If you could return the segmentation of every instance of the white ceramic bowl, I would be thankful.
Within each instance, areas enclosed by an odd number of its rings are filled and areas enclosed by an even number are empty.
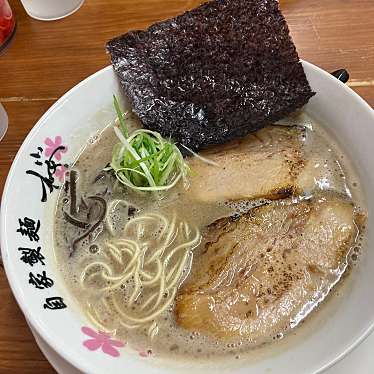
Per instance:
[[[0,102],[0,142],[5,135],[8,128],[8,117],[6,112],[4,108]]]
[[[1,249],[6,272],[13,292],[24,314],[41,337],[62,357],[85,373],[157,373],[161,374],[190,372],[207,374],[219,371],[239,374],[260,373],[318,373],[340,359],[366,337],[374,326],[374,299],[371,294],[374,281],[374,231],[371,227],[371,219],[374,213],[374,171],[372,158],[374,133],[374,112],[360,97],[331,75],[308,63],[303,62],[310,84],[317,93],[305,109],[331,132],[354,163],[366,196],[369,218],[367,230],[367,243],[362,260],[352,273],[342,295],[329,302],[333,306],[325,307],[311,318],[309,330],[286,340],[281,349],[282,343],[274,345],[272,354],[255,353],[256,358],[227,367],[221,362],[200,366],[196,362],[168,363],[156,357],[146,355],[139,346],[137,351],[127,346],[119,347],[120,343],[109,342],[109,338],[97,335],[67,292],[57,271],[53,251],[53,225],[54,207],[58,193],[57,189],[49,190],[47,180],[42,181],[36,173],[48,178],[48,162],[52,175],[54,170],[50,160],[58,164],[71,163],[90,135],[94,134],[115,117],[111,108],[112,94],[120,94],[120,87],[111,67],[107,67],[83,81],[67,93],[50,108],[37,123],[24,142],[15,159],[8,176],[2,201],[1,222]],[[39,248],[44,258],[36,259],[37,263],[32,263],[28,249]],[[53,177],[55,185],[60,186],[64,170],[59,165]],[[97,341],[97,350],[89,350],[83,343],[89,339]],[[117,357],[103,353],[109,345],[116,345]],[[55,284],[40,282],[38,275],[43,276],[43,271]],[[63,152],[57,152],[51,159],[50,152],[60,145],[67,147]],[[55,297],[62,297],[66,308],[54,310],[59,303]],[[46,202],[41,202],[43,183],[46,188]],[[39,220],[41,225],[38,231],[39,241],[34,235]],[[35,221],[34,228],[31,221],[25,221],[25,217]]]

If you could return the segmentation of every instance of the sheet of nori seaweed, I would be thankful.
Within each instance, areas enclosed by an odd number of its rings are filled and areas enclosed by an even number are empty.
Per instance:
[[[151,26],[145,31],[133,31],[108,41],[107,47],[115,70],[135,112],[146,128],[158,131],[165,137],[169,137],[195,150],[209,144],[217,144],[245,135],[281,118],[303,106],[313,94],[307,80],[294,45],[289,35],[289,30],[275,0],[215,0],[177,17]]]

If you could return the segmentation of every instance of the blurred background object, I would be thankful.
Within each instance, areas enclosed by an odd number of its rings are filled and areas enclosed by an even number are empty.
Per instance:
[[[22,3],[26,11],[29,16],[38,20],[51,21],[60,19],[69,16],[80,8],[84,1],[85,0],[21,0]]]
[[[0,102],[0,141],[1,141],[5,134],[7,130],[8,126],[8,117],[6,112]]]
[[[8,45],[15,32],[16,26],[15,20],[11,9],[9,4],[7,0],[0,0],[0,52]]]

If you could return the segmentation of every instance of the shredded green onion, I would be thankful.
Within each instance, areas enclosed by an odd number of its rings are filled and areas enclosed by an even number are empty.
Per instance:
[[[211,160],[205,157],[204,157],[193,151],[185,145],[181,144],[181,146],[189,152],[195,157],[201,161],[213,166],[219,167],[219,164],[214,161]]]
[[[175,186],[179,180],[186,178],[189,168],[185,162],[179,149],[172,141],[164,139],[158,132],[142,129],[136,130],[130,134],[126,125],[124,115],[121,109],[117,98],[113,95],[114,106],[117,114],[119,126],[115,126],[114,130],[120,142],[113,147],[112,156],[110,167],[113,170],[116,177],[121,183],[130,188],[141,191],[156,191],[167,190]]]

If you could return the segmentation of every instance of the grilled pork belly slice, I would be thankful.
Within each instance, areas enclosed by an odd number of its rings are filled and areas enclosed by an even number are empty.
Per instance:
[[[326,150],[314,147],[314,140],[318,144],[319,140],[312,138],[320,136],[303,127],[297,126],[276,126],[272,125],[244,138],[220,146],[216,146],[200,153],[200,155],[214,162],[217,166],[203,162],[196,157],[189,159],[189,165],[192,171],[190,181],[190,186],[187,192],[190,199],[206,203],[212,203],[237,200],[268,199],[274,200],[295,194],[308,195],[316,190],[332,190],[338,193],[347,194],[347,189],[344,178],[340,177],[339,172],[331,172],[331,169],[340,168],[338,162],[329,164],[329,168],[324,166],[327,155]]]
[[[224,339],[241,337],[253,340],[273,336],[296,324],[298,320],[308,314],[326,295],[345,270],[347,254],[358,233],[357,222],[363,222],[362,213],[357,213],[352,203],[337,196],[329,196],[296,202],[291,199],[281,200],[253,209],[238,218],[223,218],[210,225],[204,235],[203,249],[201,254],[195,257],[192,274],[180,290],[176,300],[176,321],[183,328]]]
[[[298,177],[305,166],[305,159],[303,151],[302,137],[305,130],[301,127],[269,126],[246,137],[199,153],[204,157],[214,162],[219,166],[215,166],[202,162],[197,158],[190,159],[189,166],[193,172],[191,178],[188,193],[191,198],[204,202],[210,202],[231,200],[264,198],[273,199],[287,196],[301,188],[298,184]]]

